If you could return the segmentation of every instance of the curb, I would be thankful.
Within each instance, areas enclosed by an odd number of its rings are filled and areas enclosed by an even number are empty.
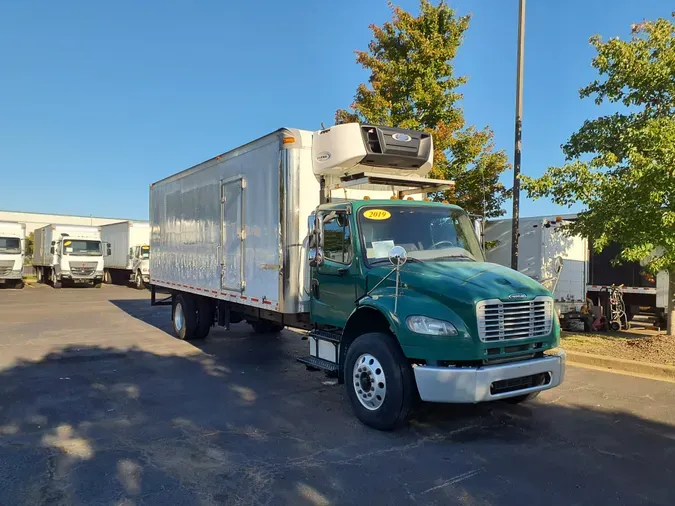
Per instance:
[[[580,364],[604,368],[606,369],[659,377],[675,380],[675,366],[615,358],[601,355],[591,354],[575,351],[565,350],[567,357],[567,362],[571,364]]]

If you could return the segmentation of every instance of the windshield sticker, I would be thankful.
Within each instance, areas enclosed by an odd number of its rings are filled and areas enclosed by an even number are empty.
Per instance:
[[[373,241],[372,244],[373,250],[373,254],[374,258],[387,258],[391,249],[395,246],[394,240],[385,240],[383,241]]]
[[[73,248],[71,247],[66,247],[66,253],[71,253],[73,252]]]
[[[71,241],[65,241],[64,244],[66,246],[70,246],[72,244]]]
[[[388,211],[380,209],[370,209],[363,213],[364,218],[372,220],[386,220],[391,217],[391,213]]]

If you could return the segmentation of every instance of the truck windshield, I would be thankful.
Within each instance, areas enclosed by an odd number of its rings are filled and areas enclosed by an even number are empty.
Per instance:
[[[63,243],[63,250],[64,254],[69,255],[92,256],[101,256],[101,242],[94,240],[76,240],[66,239]]]
[[[20,245],[20,239],[18,238],[4,237],[0,237],[0,254],[17,254],[21,252]]]
[[[475,235],[471,221],[464,211],[440,207],[404,206],[382,206],[375,208],[362,208],[359,213],[360,236],[369,262],[388,259],[388,254],[393,246],[403,246],[410,258],[425,261],[484,261],[483,254]]]
[[[141,246],[140,251],[140,258],[143,259],[149,259],[150,253],[150,247],[148,246]]]

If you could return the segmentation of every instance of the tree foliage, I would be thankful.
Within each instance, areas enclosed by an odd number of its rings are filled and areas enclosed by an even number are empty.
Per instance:
[[[420,0],[420,12],[417,17],[390,3],[393,19],[382,26],[370,25],[374,37],[367,51],[356,51],[358,64],[370,71],[369,85],[359,84],[350,110],[337,110],[335,118],[337,123],[356,122],[392,126],[429,132],[433,135],[435,152],[432,177],[456,180],[456,190],[433,196],[439,200],[447,199],[476,214],[483,214],[483,198],[486,198],[486,215],[492,217],[504,214],[502,206],[509,193],[499,181],[499,177],[508,167],[506,153],[494,149],[492,131],[487,127],[480,129],[466,125],[460,103],[462,96],[457,90],[467,82],[467,78],[455,76],[453,62],[469,24],[470,16],[458,16],[443,0],[436,6],[428,0]]]
[[[25,259],[24,263],[32,263],[32,260],[34,248],[34,232],[30,232],[25,239]]]
[[[593,97],[597,105],[608,102],[623,106],[619,112],[587,120],[562,148],[567,160],[565,165],[548,169],[542,177],[535,179],[523,177],[524,186],[531,198],[550,197],[556,204],[565,205],[580,201],[585,207],[570,231],[594,239],[594,247],[600,251],[611,242],[618,242],[622,248],[620,255],[623,260],[636,261],[648,258],[647,268],[653,272],[661,270],[675,271],[675,24],[670,19],[660,19],[635,25],[630,40],[612,39],[604,43],[598,35],[589,39],[597,52],[592,64],[601,77],[580,90],[581,98]]]

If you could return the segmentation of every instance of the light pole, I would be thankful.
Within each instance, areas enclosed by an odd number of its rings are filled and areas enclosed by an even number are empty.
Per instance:
[[[518,268],[518,245],[520,186],[519,176],[521,167],[522,111],[523,74],[524,54],[525,11],[526,0],[519,0],[518,46],[517,59],[516,105],[515,128],[514,165],[514,177],[512,203],[513,201],[512,226],[512,239],[511,262],[511,268],[517,270]]]

